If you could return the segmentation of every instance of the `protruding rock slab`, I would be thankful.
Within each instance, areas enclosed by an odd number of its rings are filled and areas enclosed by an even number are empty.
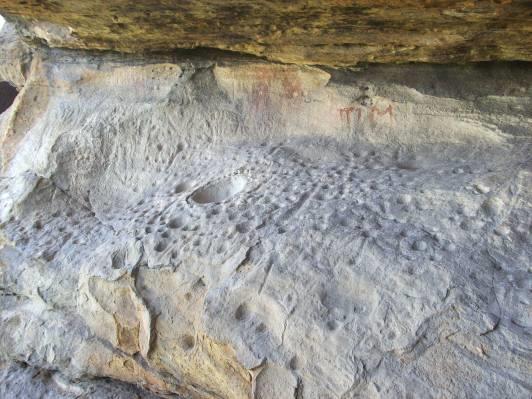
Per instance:
[[[19,18],[25,27],[29,36],[47,42],[50,46],[130,52],[165,51],[180,48],[206,47],[244,52],[280,61],[340,66],[364,62],[435,62],[439,63],[496,60],[532,60],[532,41],[531,6],[529,1],[443,1],[381,0],[373,1],[317,0],[271,1],[213,0],[163,2],[159,0],[141,0],[133,2],[125,0],[53,0],[20,2],[11,0],[0,0],[0,13]]]

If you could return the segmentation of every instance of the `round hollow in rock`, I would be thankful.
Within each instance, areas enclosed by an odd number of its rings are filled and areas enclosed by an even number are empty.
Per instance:
[[[171,229],[177,229],[182,227],[185,225],[185,221],[184,218],[180,217],[173,217],[175,218],[171,218],[167,223],[166,226]]]
[[[192,188],[192,184],[189,182],[181,182],[175,186],[174,193],[177,194],[190,190]]]
[[[222,202],[232,197],[242,191],[245,187],[247,183],[247,179],[242,176],[231,176],[233,177],[228,177],[214,183],[209,184],[200,188],[193,193],[191,199],[198,204],[217,203]]]
[[[193,349],[195,345],[195,338],[191,335],[187,335],[189,334],[185,335],[181,338],[181,346],[183,350],[187,351]]]

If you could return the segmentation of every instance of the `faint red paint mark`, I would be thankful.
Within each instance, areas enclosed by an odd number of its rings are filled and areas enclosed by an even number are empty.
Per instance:
[[[303,97],[304,93],[301,81],[299,77],[294,72],[288,71],[284,75],[281,81],[283,87],[284,97],[291,99],[300,97],[299,98]]]
[[[271,104],[270,97],[270,86],[267,82],[263,81],[258,81],[252,85],[251,98],[252,105],[255,111],[258,111],[266,108]]]
[[[277,103],[271,99],[277,96],[291,100],[300,101],[304,98],[305,94],[302,81],[297,72],[286,68],[278,69],[264,66],[254,68],[252,73],[253,81],[251,88],[250,98],[253,110],[256,112],[264,111],[268,108],[273,106]]]
[[[390,121],[392,121],[394,117],[393,112],[393,108],[391,104],[383,111],[381,111],[375,106],[371,107],[370,111],[369,116],[370,121],[373,123],[375,122],[375,115],[379,116],[379,117],[383,116],[387,114],[390,116]]]
[[[337,109],[340,115],[340,119],[350,126],[351,124],[352,116],[351,118],[352,113],[356,111],[357,119],[358,123],[362,118],[362,110],[367,109],[363,107],[357,106],[350,106]],[[366,112],[365,117],[367,117],[371,123],[375,123],[376,117],[382,117],[389,114],[390,122],[394,120],[393,106],[390,104],[387,108],[381,111],[377,106],[373,106]]]
[[[350,125],[351,121],[351,115],[356,109],[357,113],[357,121],[359,121],[361,117],[361,111],[360,107],[356,107],[353,106],[349,107],[339,108],[340,118],[342,121],[345,117],[346,124]]]
[[[274,74],[271,68],[260,66],[262,67],[257,67],[254,71],[254,81],[252,85],[251,92],[251,98],[252,108],[257,112],[262,111],[271,106],[271,90],[272,82],[274,78]]]

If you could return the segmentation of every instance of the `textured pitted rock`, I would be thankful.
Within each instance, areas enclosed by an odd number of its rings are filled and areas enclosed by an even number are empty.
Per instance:
[[[332,0],[253,1],[233,0],[199,0],[194,1],[130,0],[62,0],[26,1],[0,0],[0,12],[19,21],[30,38],[44,41],[51,46],[83,49],[114,50],[125,52],[153,52],[184,48],[206,47],[244,52],[278,61],[338,66],[354,64],[358,62],[435,62],[440,63],[497,60],[532,60],[532,7],[529,0],[476,1],[360,0],[354,1]]]
[[[216,61],[195,57],[136,57],[58,50],[36,49],[16,100],[0,117],[2,171],[0,188],[0,359],[11,364],[0,376],[7,399],[36,392],[45,397],[60,390],[77,394],[93,388],[99,397],[140,394],[130,383],[158,394],[194,398],[302,398],[495,397],[530,398],[530,300],[532,248],[531,219],[532,71],[519,63],[478,66],[374,66],[347,72],[226,57]],[[11,382],[30,379],[14,362],[21,362],[60,383],[38,378],[25,389]],[[121,381],[115,392],[102,378]]]

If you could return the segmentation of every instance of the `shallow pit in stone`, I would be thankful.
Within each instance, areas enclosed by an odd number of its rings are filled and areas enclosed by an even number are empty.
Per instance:
[[[167,223],[166,226],[171,229],[177,229],[183,227],[186,223],[185,219],[182,217],[173,217],[175,218],[171,218]]]
[[[242,191],[245,187],[247,183],[247,179],[243,176],[234,176],[225,178],[214,183],[210,183],[200,188],[193,193],[191,197],[191,200],[199,204],[216,203],[222,202],[232,197]]]
[[[189,182],[182,182],[178,184],[177,184],[174,189],[174,193],[177,194],[187,191],[191,190],[192,186],[193,185]]]

